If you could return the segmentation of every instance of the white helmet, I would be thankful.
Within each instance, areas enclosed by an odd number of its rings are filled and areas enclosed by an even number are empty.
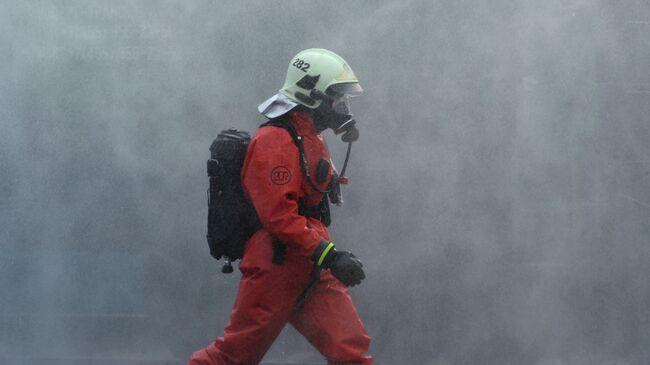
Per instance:
[[[311,109],[317,109],[325,98],[338,99],[343,102],[344,106],[349,109],[348,97],[360,95],[363,91],[356,76],[345,60],[335,53],[325,49],[313,48],[299,52],[290,62],[283,87],[279,90],[279,94],[273,96],[258,107],[260,112],[270,118],[279,116],[289,111],[299,104]]]
[[[360,95],[363,91],[356,76],[345,60],[335,53],[325,49],[312,48],[302,51],[293,58],[288,67],[286,79],[280,92],[292,100],[313,110],[320,105],[319,97],[314,97],[314,92],[324,94],[329,96],[342,95],[355,96]]]

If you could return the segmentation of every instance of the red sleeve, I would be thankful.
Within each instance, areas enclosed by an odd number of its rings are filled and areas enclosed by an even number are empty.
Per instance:
[[[322,238],[315,230],[307,226],[307,218],[298,214],[298,201],[303,177],[299,162],[299,151],[293,140],[286,130],[275,127],[264,127],[259,130],[257,135],[253,138],[249,146],[242,170],[242,184],[245,192],[255,208],[261,223],[266,230],[274,236],[288,244],[294,244],[302,246],[302,255],[309,257]]]

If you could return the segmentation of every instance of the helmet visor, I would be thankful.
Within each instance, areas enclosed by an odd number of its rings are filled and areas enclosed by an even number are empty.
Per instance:
[[[346,95],[350,97],[354,97],[359,96],[363,93],[363,89],[361,87],[359,83],[355,82],[356,83],[341,83],[332,85],[326,89],[326,94],[335,98],[339,96]]]
[[[347,115],[352,115],[352,114],[350,106],[350,96],[346,95],[344,95],[334,99],[332,105],[333,110],[338,114]]]
[[[336,113],[344,115],[352,115],[349,98],[358,96],[362,94],[363,90],[359,84],[360,83],[342,83],[340,84],[336,84],[329,87],[326,92],[333,100],[332,107]]]

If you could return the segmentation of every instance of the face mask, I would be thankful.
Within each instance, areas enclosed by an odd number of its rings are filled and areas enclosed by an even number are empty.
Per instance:
[[[342,134],[342,140],[345,142],[353,142],[357,140],[359,136],[359,132],[355,125],[357,125],[350,111],[349,101],[349,97],[345,95],[338,97],[331,97],[323,93],[316,90],[312,90],[312,98],[322,101],[318,108],[313,110],[313,116],[315,127],[321,131],[329,128],[333,130],[336,135]]]

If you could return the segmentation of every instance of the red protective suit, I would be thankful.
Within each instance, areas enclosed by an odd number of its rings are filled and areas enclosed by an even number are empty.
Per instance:
[[[240,267],[242,275],[236,301],[223,336],[207,347],[194,353],[188,365],[249,365],[258,364],[285,324],[289,322],[328,359],[328,364],[372,364],[372,357],[363,354],[368,350],[370,340],[359,318],[346,287],[326,270],[322,272],[320,281],[314,286],[300,308],[295,307],[295,300],[307,286],[314,263],[309,258],[321,239],[331,240],[327,229],[319,220],[298,215],[298,199],[305,199],[310,207],[321,202],[322,194],[312,188],[303,175],[299,162],[299,152],[290,134],[282,128],[270,126],[258,129],[249,146],[242,171],[242,183],[245,191],[255,208],[263,227],[248,240]],[[310,112],[291,112],[289,120],[301,136],[313,181],[321,189],[325,189],[331,177],[331,167],[325,182],[318,184],[314,178],[318,160],[330,160],[323,138],[314,128]],[[284,263],[280,265],[272,263],[274,237],[286,243]]]

